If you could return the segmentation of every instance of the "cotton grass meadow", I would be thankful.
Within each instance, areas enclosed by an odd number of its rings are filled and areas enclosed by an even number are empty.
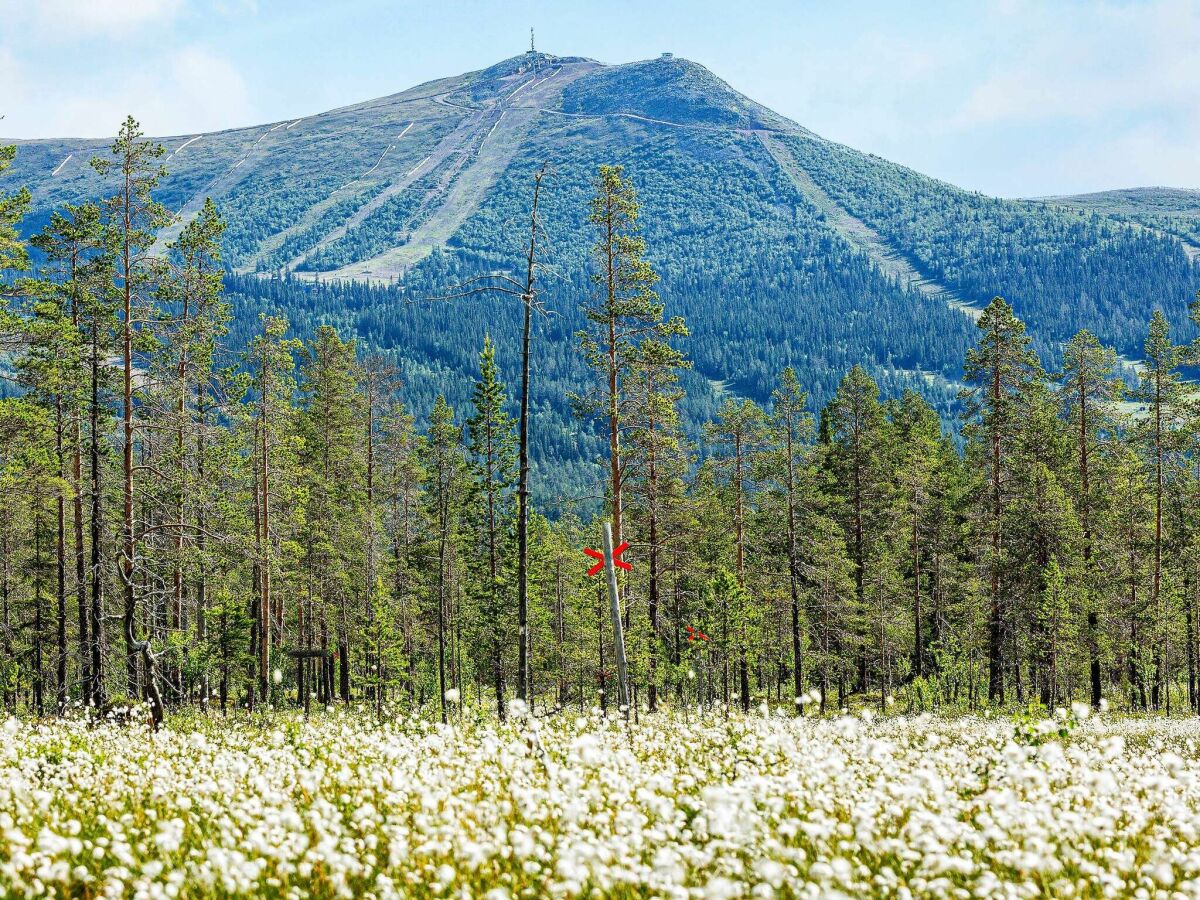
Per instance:
[[[503,726],[467,710],[448,727],[416,719],[376,725],[366,709],[311,718],[176,719],[156,735],[137,725],[6,722],[0,725],[0,889],[3,896],[265,897],[773,897],[1015,897],[1200,896],[1200,721],[1110,720],[1104,715],[1021,725],[998,718],[872,717],[798,718],[781,714],[660,713],[633,724],[593,715],[517,716]]]

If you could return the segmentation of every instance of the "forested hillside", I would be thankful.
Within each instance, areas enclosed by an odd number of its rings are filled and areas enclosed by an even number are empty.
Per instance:
[[[653,134],[628,155],[551,158],[524,205],[520,178],[500,183],[446,252],[433,253],[399,285],[315,284],[226,273],[221,256],[226,223],[211,200],[164,245],[172,213],[154,200],[163,150],[128,120],[96,171],[120,181],[101,202],[62,206],[27,243],[16,228],[32,204],[28,191],[0,195],[0,325],[18,392],[0,401],[0,706],[40,716],[146,700],[155,728],[170,709],[363,704],[379,718],[424,708],[448,723],[464,702],[506,710],[612,704],[615,620],[627,629],[629,708],[770,703],[825,709],[902,702],[911,710],[1108,703],[1139,711],[1200,710],[1198,396],[1181,371],[1200,360],[1200,342],[1182,337],[1159,308],[1144,317],[1136,384],[1127,389],[1115,350],[1084,329],[1053,351],[1061,365],[1048,372],[1015,308],[998,296],[972,316],[881,276],[835,235],[818,247],[820,215],[776,173],[758,136]],[[854,352],[923,365],[938,322],[950,322],[961,356],[956,400],[939,410],[913,389],[890,396]],[[614,621],[581,552],[598,545],[599,510],[632,568],[613,592]],[[750,350],[756,334],[779,371],[749,369],[735,397],[711,378]],[[575,466],[544,479],[563,493],[530,492],[528,454],[536,446]],[[814,402],[797,362],[813,371],[842,366],[827,400]],[[486,270],[525,234],[525,279]],[[585,247],[559,277],[540,265],[539,246]],[[855,212],[885,235],[894,227],[883,204],[856,198]],[[529,334],[534,392],[506,375]],[[466,370],[471,392],[462,402],[428,390]],[[653,243],[690,229],[685,254],[667,258]],[[981,205],[956,207],[962,241],[983,240],[966,228]],[[721,159],[683,179],[682,154]],[[405,371],[376,349],[412,343]],[[708,198],[678,211],[690,184]],[[584,305],[576,316],[554,307],[572,297]],[[733,331],[734,298],[749,321]],[[821,336],[842,353],[815,354]],[[776,238],[756,246],[749,225]],[[1103,255],[1093,271],[1121,271]],[[898,309],[893,331],[878,310]],[[804,297],[803,316],[782,301]]]
[[[791,139],[791,145],[815,180],[839,202],[878,231],[926,275],[958,292],[969,303],[982,304],[997,293],[1006,297],[1030,324],[1043,360],[1056,363],[1061,345],[1083,324],[1124,353],[1138,356],[1147,307],[1160,307],[1173,321],[1184,322],[1197,273],[1181,241],[1161,232],[1129,227],[1101,215],[1079,216],[1054,208],[991,198],[961,190],[883,160],[818,139]]]
[[[1140,356],[1140,333],[1150,309],[1162,308],[1182,341],[1194,333],[1186,312],[1196,278],[1193,207],[1184,191],[1165,199],[1006,201],[983,197],[828,141],[743,96],[701,66],[672,56],[614,67],[581,58],[530,52],[467,75],[438,80],[395,95],[289,121],[217,133],[166,138],[158,200],[179,216],[163,232],[161,246],[212,197],[227,224],[221,243],[237,342],[247,339],[263,310],[284,311],[301,337],[329,322],[399,365],[418,421],[425,421],[439,392],[458,405],[468,399],[474,358],[486,332],[494,336],[501,373],[512,381],[520,308],[498,295],[432,303],[480,271],[521,272],[522,229],[536,169],[549,162],[543,201],[548,232],[541,289],[547,315],[536,318],[534,400],[546,421],[533,448],[535,490],[555,504],[585,495],[603,444],[592,428],[575,420],[557,398],[580,385],[585,369],[568,347],[589,294],[584,201],[599,163],[622,163],[643,197],[648,257],[663,278],[658,288],[669,315],[683,315],[694,326],[683,423],[693,437],[727,395],[766,401],[775,373],[794,366],[818,407],[830,399],[844,371],[860,363],[891,397],[911,387],[929,400],[947,425],[956,428],[963,359],[980,308],[999,292],[1025,320],[1042,363],[1057,368],[1064,340],[1086,326],[1130,360]],[[32,188],[32,203],[22,234],[34,234],[60,203],[104,196],[113,184],[86,164],[105,141],[23,141],[0,189]]]
[[[1045,198],[1039,202],[1049,205],[1098,213],[1110,217],[1144,226],[1180,239],[1187,254],[1194,260],[1200,255],[1200,190],[1160,188],[1135,188],[1082,195]]]

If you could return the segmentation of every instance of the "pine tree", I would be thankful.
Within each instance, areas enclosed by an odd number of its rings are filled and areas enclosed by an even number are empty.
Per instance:
[[[964,379],[971,387],[962,392],[964,433],[988,469],[986,495],[988,544],[987,567],[990,587],[988,622],[988,696],[990,701],[1004,702],[1004,645],[1008,620],[1002,585],[1005,562],[1005,516],[1008,508],[1007,455],[1021,427],[1023,406],[1029,387],[1041,377],[1041,369],[1023,325],[1003,298],[995,297],[976,322],[980,331],[979,344],[968,352],[964,367]]]
[[[662,560],[669,541],[663,532],[672,508],[682,501],[683,478],[688,462],[678,409],[683,392],[678,386],[678,371],[690,366],[683,354],[661,339],[649,338],[641,343],[630,371],[627,386],[630,401],[629,430],[630,465],[634,478],[634,504],[645,524],[647,567],[647,705],[650,712],[656,711],[658,704],[661,633],[660,626]]]
[[[17,230],[18,225],[28,211],[32,198],[31,194],[26,187],[12,194],[0,194],[0,278],[7,273],[17,273],[26,270],[28,266],[28,254]],[[0,175],[10,168],[16,155],[16,146],[0,146]],[[0,281],[0,289],[4,286]]]
[[[663,307],[652,287],[659,278],[645,258],[645,242],[639,233],[640,204],[633,184],[623,176],[623,167],[602,165],[594,184],[595,194],[590,204],[589,221],[599,234],[593,251],[594,304],[584,310],[589,327],[577,333],[583,355],[601,383],[587,394],[575,398],[579,412],[598,415],[606,422],[609,456],[609,496],[614,546],[623,541],[623,491],[626,474],[621,439],[627,416],[624,381],[636,359],[639,345],[644,338],[664,339],[687,332],[680,318],[663,322]]]
[[[785,500],[787,551],[787,571],[791,608],[791,640],[794,696],[797,714],[803,714],[803,705],[799,702],[804,693],[803,643],[801,593],[804,576],[801,566],[798,529],[804,512],[800,504],[808,506],[811,502],[805,489],[808,485],[805,473],[812,438],[814,434],[813,419],[807,408],[807,394],[802,388],[793,368],[789,366],[781,373],[778,385],[773,392],[770,420],[773,442],[769,465],[780,481]]]
[[[63,469],[71,488],[74,573],[81,695],[82,700],[99,705],[103,700],[102,680],[99,676],[102,595],[101,591],[100,548],[101,499],[99,489],[99,423],[106,414],[99,408],[102,359],[110,352],[113,317],[104,292],[112,259],[104,251],[98,208],[95,204],[85,204],[54,212],[47,226],[30,240],[47,258],[49,278],[63,316],[70,319],[70,336],[65,345],[55,350],[63,379],[62,390],[56,398],[56,442]],[[90,424],[88,431],[92,469],[91,516],[92,572],[89,580],[84,534],[84,413]],[[65,509],[59,509],[60,531],[65,530]],[[89,582],[93,592],[93,604],[88,601]],[[60,565],[66,549],[60,547]]]
[[[195,625],[197,640],[205,641],[207,583],[205,561],[208,539],[207,509],[213,499],[209,484],[211,476],[206,445],[214,395],[222,380],[216,366],[217,344],[226,335],[231,310],[223,300],[220,242],[225,226],[212,201],[208,199],[199,215],[186,224],[169,250],[173,269],[160,294],[174,314],[158,360],[161,383],[166,386],[162,418],[174,421],[174,442],[164,461],[170,472],[173,513],[173,545],[171,627],[179,633],[188,630],[188,611],[185,607],[187,581],[191,575],[195,590]]]
[[[1152,474],[1154,501],[1154,531],[1150,594],[1150,605],[1155,614],[1155,627],[1159,635],[1154,646],[1154,678],[1151,694],[1151,704],[1156,710],[1164,699],[1163,694],[1167,679],[1164,643],[1169,624],[1169,608],[1164,591],[1164,507],[1171,456],[1179,446],[1178,424],[1183,420],[1183,407],[1192,391],[1181,379],[1178,369],[1184,358],[1185,348],[1174,345],[1170,337],[1170,327],[1161,310],[1156,309],[1152,314],[1144,347],[1145,368],[1139,372],[1139,386],[1134,398],[1145,404],[1149,414],[1138,430],[1138,439]]]
[[[1117,355],[1112,349],[1103,347],[1090,332],[1082,330],[1064,348],[1060,390],[1076,440],[1076,465],[1073,496],[1079,518],[1082,543],[1082,561],[1086,602],[1086,634],[1089,656],[1089,681],[1092,706],[1098,709],[1102,698],[1100,601],[1102,572],[1096,560],[1096,529],[1097,509],[1105,502],[1106,468],[1107,463],[1104,444],[1115,438],[1117,425],[1113,418],[1112,405],[1121,398],[1123,383],[1114,376]]]
[[[139,697],[138,654],[146,667],[144,687],[151,704],[155,725],[161,722],[164,713],[155,682],[154,664],[148,640],[139,640],[135,632],[138,608],[139,524],[135,517],[135,443],[137,439],[136,406],[139,400],[134,381],[137,351],[148,348],[144,327],[157,316],[152,297],[165,277],[163,260],[152,252],[157,231],[169,223],[170,216],[166,208],[153,199],[152,193],[165,171],[158,162],[165,152],[163,146],[144,140],[138,123],[130,116],[123,124],[111,148],[112,159],[95,157],[91,164],[101,177],[115,172],[118,182],[118,192],[102,203],[102,224],[115,256],[114,287],[120,298],[122,389],[122,478],[123,498],[120,567],[128,689],[130,697]]]
[[[717,421],[706,426],[705,433],[714,454],[714,461],[725,476],[729,502],[733,508],[735,575],[739,589],[744,592],[746,587],[746,524],[748,497],[753,487],[751,480],[758,455],[765,449],[768,440],[767,419],[762,409],[751,400],[736,401],[730,398],[723,403]],[[747,645],[743,641],[737,658],[741,701],[744,710],[748,710],[750,703],[749,668]]]

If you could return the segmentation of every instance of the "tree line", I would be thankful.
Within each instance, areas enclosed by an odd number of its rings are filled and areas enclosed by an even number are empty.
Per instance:
[[[602,579],[587,579],[584,546],[598,547],[598,519],[543,515],[529,499],[527,450],[538,425],[524,370],[516,411],[489,337],[479,349],[473,396],[457,411],[439,396],[422,428],[409,411],[396,366],[325,324],[301,339],[278,312],[264,312],[246,342],[232,342],[220,247],[224,222],[211,200],[166,243],[159,237],[172,218],[154,199],[163,153],[128,119],[98,170],[118,186],[111,198],[62,207],[27,243],[18,231],[28,192],[0,197],[4,375],[20,389],[0,401],[0,705],[39,716],[146,701],[157,725],[168,710],[365,704],[381,716],[423,709],[447,719],[470,701],[505,715],[513,698],[540,710],[609,705],[614,649]],[[641,231],[639,196],[621,166],[600,166],[586,213],[592,250],[577,349],[593,377],[562,402],[605,439],[595,496],[634,568],[620,582],[635,715],[666,703],[785,704],[800,713],[864,703],[920,709],[1105,701],[1140,710],[1200,712],[1196,624],[1200,414],[1195,386],[1181,375],[1200,348],[1175,344],[1162,312],[1152,313],[1134,386],[1124,382],[1115,352],[1083,330],[1061,347],[1061,371],[1047,373],[1012,307],[998,297],[981,314],[962,372],[961,441],[915,390],[887,398],[864,368],[854,365],[816,416],[793,367],[782,368],[766,405],[729,394],[696,441],[681,426],[689,326],[666,315]],[[524,305],[524,359],[540,312],[538,174],[519,275],[468,282],[454,297],[497,288]]]

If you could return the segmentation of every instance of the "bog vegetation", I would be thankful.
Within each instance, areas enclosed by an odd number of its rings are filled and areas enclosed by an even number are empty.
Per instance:
[[[1200,892],[1200,796],[1195,777],[1200,720],[1110,721],[1083,708],[1014,732],[1013,724],[979,718],[840,716],[836,718],[665,710],[634,724],[595,711],[532,719],[516,704],[506,724],[470,708],[455,711],[448,726],[411,717],[380,725],[358,711],[245,717],[227,723],[205,717],[153,734],[141,727],[62,720],[30,727],[10,718],[0,729],[0,887],[6,896],[271,897],[705,897],[1190,897]]]
[[[527,710],[610,707],[613,638],[600,585],[585,576],[584,546],[599,546],[597,527],[559,505],[549,518],[529,490],[527,453],[547,410],[501,380],[492,341],[478,348],[475,394],[456,409],[440,396],[419,428],[389,358],[366,353],[330,323],[299,336],[269,304],[243,342],[230,337],[219,210],[209,202],[165,247],[156,238],[169,217],[153,197],[163,155],[129,120],[98,168],[120,189],[104,201],[63,206],[25,248],[16,229],[29,194],[0,199],[6,371],[21,391],[0,401],[0,702],[9,712],[51,717],[81,705],[101,711],[145,700],[157,726],[169,710],[367,705],[380,720],[410,712],[450,721],[457,696],[493,705],[502,720],[513,697]],[[1194,386],[1180,375],[1199,351],[1175,342],[1162,312],[1150,315],[1136,382],[1123,381],[1114,352],[1086,330],[1062,341],[1047,372],[1012,308],[997,297],[972,326],[960,400],[962,442],[917,392],[885,397],[864,368],[851,367],[817,415],[787,360],[771,378],[768,404],[728,394],[693,441],[681,426],[690,323],[666,316],[642,236],[639,199],[622,167],[601,166],[576,215],[593,249],[576,297],[584,325],[552,349],[577,358],[591,377],[557,402],[604,439],[601,467],[579,469],[635,568],[621,582],[634,704],[648,715],[665,701],[752,707],[816,696],[818,712],[897,698],[915,710],[1081,702],[1152,712],[1200,711],[1197,650],[1199,427]],[[528,209],[506,219],[528,246],[503,279],[471,279],[440,301],[452,321],[458,298],[489,289],[495,303],[524,307],[531,341],[544,342],[540,215]],[[848,199],[882,231],[904,229],[891,206]]]

